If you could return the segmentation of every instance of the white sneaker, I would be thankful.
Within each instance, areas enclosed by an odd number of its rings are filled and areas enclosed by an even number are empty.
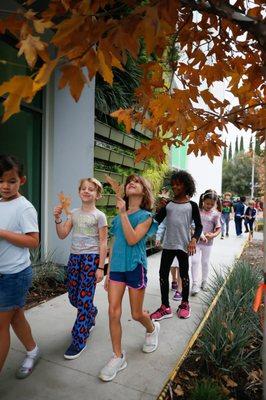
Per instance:
[[[117,357],[115,354],[100,372],[99,377],[99,378],[104,381],[109,381],[113,380],[118,372],[126,368],[127,367],[127,363],[125,357],[125,353],[123,350],[122,355],[122,357]]]
[[[151,333],[146,332],[145,339],[145,341],[142,348],[143,352],[148,353],[154,352],[157,349],[158,345],[158,340],[160,328],[160,325],[158,321],[153,321],[154,327],[154,331]]]
[[[192,287],[191,291],[191,295],[193,296],[197,295],[200,291],[200,288],[195,284],[193,284]]]
[[[201,289],[206,292],[207,290],[208,292],[208,286],[206,281],[202,281]]]

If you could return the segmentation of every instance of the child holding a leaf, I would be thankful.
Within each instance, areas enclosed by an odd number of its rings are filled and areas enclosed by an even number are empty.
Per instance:
[[[107,250],[107,220],[105,214],[96,208],[96,201],[100,198],[102,190],[102,185],[96,178],[87,178],[80,181],[79,190],[79,196],[81,200],[81,207],[69,211],[70,199],[62,193],[59,194],[59,199],[61,204],[54,208],[54,214],[57,234],[60,239],[66,238],[72,230],[72,240],[68,265],[68,271],[67,282],[69,299],[71,304],[77,308],[77,316],[72,331],[72,342],[63,356],[67,359],[74,359],[78,357],[86,347],[86,342],[91,330],[95,324],[95,318],[98,312],[93,302],[96,284],[103,280],[104,272],[104,267]],[[64,222],[62,220],[62,214],[63,210],[67,215],[68,219]]]
[[[109,325],[113,350],[113,356],[101,371],[99,377],[104,381],[110,381],[115,378],[116,374],[127,366],[125,353],[122,349],[122,329],[121,324],[122,302],[126,287],[128,287],[132,318],[142,324],[146,331],[145,341],[142,348],[143,352],[148,353],[155,351],[158,345],[158,338],[160,327],[159,323],[151,321],[150,317],[143,309],[143,305],[146,283],[147,285],[147,271],[146,240],[149,235],[153,235],[157,229],[157,224],[152,218],[151,210],[153,201],[153,197],[148,182],[143,178],[136,175],[132,175],[127,178],[124,189],[125,195],[123,196],[121,187],[114,181],[108,177],[107,181],[111,184],[116,193],[117,201],[117,209],[119,213],[113,220],[110,232],[114,239],[110,257],[108,272],[105,281],[105,287],[108,291],[109,311]]]

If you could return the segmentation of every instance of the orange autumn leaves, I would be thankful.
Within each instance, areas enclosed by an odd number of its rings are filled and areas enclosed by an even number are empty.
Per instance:
[[[251,130],[263,139],[266,127],[265,75],[262,53],[262,46],[257,34],[262,19],[263,2],[254,0],[252,8],[248,9],[245,0],[237,0],[232,11],[227,3],[227,9],[220,11],[224,6],[224,2],[212,2],[212,9],[205,9],[205,1],[198,6],[197,2],[170,0],[157,0],[140,3],[136,0],[126,0],[118,4],[113,0],[53,0],[40,12],[35,9],[33,0],[27,0],[28,8],[0,19],[0,34],[11,33],[17,40],[18,56],[24,57],[31,71],[28,76],[14,77],[0,85],[0,96],[5,96],[3,122],[19,111],[21,102],[31,102],[36,93],[47,85],[55,68],[62,70],[58,88],[69,87],[72,97],[78,101],[84,88],[98,72],[109,85],[113,83],[113,68],[123,69],[129,53],[134,59],[139,56],[141,43],[145,43],[146,62],[140,66],[142,70],[142,79],[135,93],[135,104],[131,109],[116,111],[113,115],[124,124],[128,132],[137,122],[154,134],[152,140],[138,150],[137,161],[150,156],[161,162],[165,156],[164,149],[173,145],[181,146],[187,141],[189,153],[208,155],[210,159],[221,154],[222,142],[220,132],[232,124],[241,129]],[[249,16],[256,21],[256,31],[251,29],[246,32],[240,22],[233,20],[232,13],[237,8],[243,17]],[[233,104],[211,88],[215,82],[224,82],[236,100]],[[169,62],[165,54],[170,45],[178,51],[179,57]],[[193,14],[196,8],[198,15]]]

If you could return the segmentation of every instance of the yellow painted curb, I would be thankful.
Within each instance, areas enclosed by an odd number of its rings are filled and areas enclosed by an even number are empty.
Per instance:
[[[164,400],[167,394],[169,386],[169,383],[173,381],[176,376],[179,369],[190,350],[194,344],[205,324],[209,316],[216,304],[233,270],[235,263],[235,261],[232,266],[229,270],[225,280],[223,284],[217,293],[207,311],[202,320],[198,326],[196,330],[190,339],[187,345],[177,363],[172,370],[169,375],[164,385],[162,390],[156,400]],[[236,260],[239,259],[248,243],[249,243],[247,239],[243,244],[239,253],[236,257]]]

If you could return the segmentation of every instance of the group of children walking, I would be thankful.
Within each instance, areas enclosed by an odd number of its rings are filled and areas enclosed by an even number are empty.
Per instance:
[[[217,193],[209,189],[201,196],[199,206],[189,199],[195,194],[195,184],[191,175],[184,171],[173,172],[171,179],[173,198],[161,201],[155,214],[152,214],[153,197],[150,185],[145,178],[135,175],[128,176],[124,188],[124,197],[117,195],[117,207],[118,215],[114,218],[109,232],[112,240],[109,256],[109,264],[104,286],[108,293],[109,311],[109,327],[113,350],[113,355],[100,372],[99,377],[104,381],[110,381],[127,366],[126,356],[122,346],[122,327],[121,323],[122,303],[126,287],[128,289],[132,318],[142,324],[146,331],[142,349],[145,354],[157,350],[160,327],[159,320],[174,317],[169,301],[169,273],[174,260],[178,260],[182,288],[174,286],[177,301],[181,300],[177,313],[178,318],[186,318],[190,316],[189,294],[190,290],[189,273],[189,256],[192,261],[192,294],[196,294],[200,289],[206,290],[210,252],[214,237],[218,235],[220,230]],[[32,277],[29,250],[38,246],[39,240],[37,214],[31,203],[20,194],[20,186],[26,182],[22,167],[14,156],[0,156],[0,348],[0,372],[4,364],[10,345],[10,325],[26,349],[26,356],[16,373],[17,378],[24,378],[30,375],[40,356],[40,352],[24,314],[23,308]],[[68,264],[67,285],[70,303],[77,309],[77,315],[72,331],[72,340],[64,355],[69,360],[77,358],[85,350],[87,340],[95,324],[98,311],[93,302],[96,284],[103,280],[105,260],[107,255],[107,222],[105,214],[96,208],[96,202],[100,197],[103,189],[101,183],[93,178],[81,179],[78,190],[81,203],[80,207],[73,210],[65,222],[62,218],[63,207],[59,205],[54,208],[55,228],[60,239],[65,239],[72,231],[72,240]],[[146,239],[156,233],[159,224],[164,221],[164,227],[163,246],[159,275],[160,279],[161,301],[160,307],[150,315],[143,308],[147,276]],[[202,266],[202,279],[200,275],[200,261]]]

